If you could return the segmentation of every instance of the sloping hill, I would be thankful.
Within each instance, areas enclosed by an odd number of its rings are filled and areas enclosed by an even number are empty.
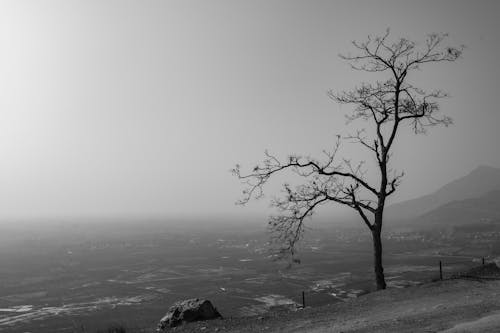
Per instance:
[[[394,204],[387,207],[386,214],[386,221],[393,224],[403,220],[412,220],[429,212],[439,207],[455,201],[477,198],[488,193],[496,190],[500,190],[500,169],[487,166],[480,166],[467,175],[452,182],[445,185],[434,193],[410,200]]]
[[[193,323],[176,328],[177,333],[212,332],[224,332],[243,333],[266,332],[322,333],[333,332],[357,333],[376,332],[384,333],[391,332],[405,333],[416,332],[470,332],[479,333],[500,331],[500,280],[479,281],[458,279],[435,282],[402,289],[389,289],[368,294],[348,301],[315,308],[308,308],[291,312],[285,311],[270,313],[257,317],[237,318]]]
[[[500,191],[493,191],[477,198],[455,201],[448,203],[437,208],[416,218],[412,224],[416,227],[441,227],[456,226],[468,224],[483,223],[487,223],[500,220]]]

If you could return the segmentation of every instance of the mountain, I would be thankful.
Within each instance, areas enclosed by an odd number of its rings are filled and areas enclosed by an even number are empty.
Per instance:
[[[418,228],[441,227],[456,226],[496,222],[500,222],[500,190],[487,193],[477,198],[454,201],[441,206],[416,218],[411,225]]]
[[[394,204],[387,207],[385,220],[392,224],[396,224],[403,220],[412,220],[451,202],[465,200],[480,197],[492,191],[500,190],[500,169],[487,166],[479,166],[467,175],[445,185],[433,193],[414,199]]]

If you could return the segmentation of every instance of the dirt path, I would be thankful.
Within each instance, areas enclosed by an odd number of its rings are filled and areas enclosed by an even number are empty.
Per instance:
[[[498,313],[491,314],[476,320],[471,321],[458,324],[451,328],[439,333],[448,333],[471,332],[498,332],[500,327],[500,312],[496,312]]]
[[[443,333],[482,332],[500,332],[500,281],[447,280],[403,289],[390,289],[365,295],[347,302],[334,304],[318,308],[308,308],[296,311],[274,313],[264,317],[214,321],[195,324],[176,329],[177,332],[235,332],[241,333],[258,332],[307,332],[312,333],[335,332],[402,332],[439,332]]]

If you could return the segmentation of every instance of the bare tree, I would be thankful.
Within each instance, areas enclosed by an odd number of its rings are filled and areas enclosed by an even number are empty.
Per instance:
[[[448,95],[440,90],[426,91],[407,82],[410,73],[432,63],[453,62],[461,56],[463,48],[445,47],[446,34],[431,34],[426,37],[425,42],[421,44],[402,38],[395,41],[389,41],[389,29],[384,35],[353,43],[356,53],[352,55],[339,55],[355,70],[379,74],[383,79],[374,83],[364,83],[352,90],[338,93],[329,92],[329,97],[338,103],[354,105],[347,115],[348,122],[362,121],[360,129],[345,137],[337,136],[338,140],[331,151],[324,151],[323,159],[315,159],[305,156],[291,155],[284,162],[266,151],[264,160],[247,173],[242,173],[239,164],[231,171],[246,185],[239,203],[245,205],[250,199],[262,197],[264,185],[275,175],[289,170],[300,176],[303,181],[298,186],[284,185],[284,195],[272,200],[272,205],[276,207],[280,214],[269,219],[269,227],[273,240],[280,245],[278,253],[294,255],[296,245],[303,235],[305,219],[311,217],[317,207],[332,202],[347,206],[355,210],[372,234],[374,250],[374,267],[377,289],[386,289],[382,260],[382,245],[381,236],[386,199],[395,192],[404,174],[392,171],[390,165],[391,149],[403,124],[408,124],[416,134],[423,133],[430,127],[438,125],[448,126],[453,121],[448,117],[439,115],[438,100]],[[339,159],[337,155],[343,138],[364,147],[375,161],[378,169],[376,181],[372,183],[368,180],[366,167],[363,162],[355,163],[348,159]]]

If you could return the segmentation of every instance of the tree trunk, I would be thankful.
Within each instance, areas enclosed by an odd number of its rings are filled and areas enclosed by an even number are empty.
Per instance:
[[[382,261],[382,250],[381,231],[376,226],[372,231],[374,250],[374,267],[377,289],[377,290],[386,289],[386,284],[383,270]]]

